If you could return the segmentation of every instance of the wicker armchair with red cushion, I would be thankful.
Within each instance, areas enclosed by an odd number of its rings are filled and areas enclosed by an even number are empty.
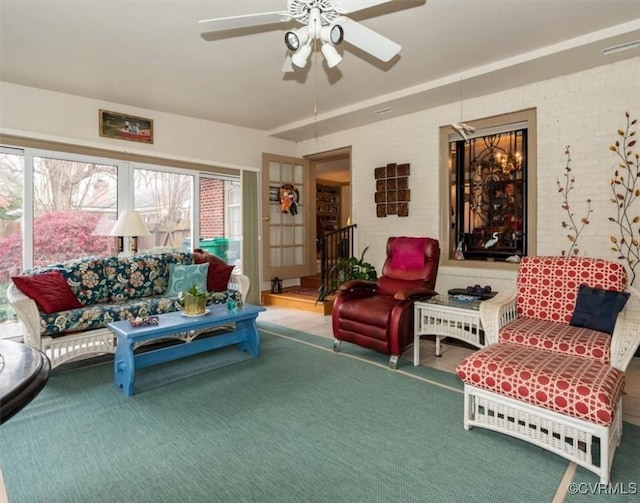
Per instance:
[[[440,249],[438,240],[424,237],[389,237],[387,244],[387,256],[378,281],[351,280],[340,286],[332,310],[332,322],[334,337],[334,351],[339,351],[341,342],[345,341],[383,353],[391,355],[390,368],[395,369],[400,355],[414,341],[414,301],[435,295],[435,287],[439,263]]]
[[[493,298],[482,303],[480,307],[480,315],[487,343],[508,343],[540,348],[545,350],[590,358],[625,371],[640,341],[639,325],[640,321],[638,291],[628,285],[627,273],[623,264],[599,258],[576,257],[533,256],[524,258],[519,266],[516,281],[506,286]]]

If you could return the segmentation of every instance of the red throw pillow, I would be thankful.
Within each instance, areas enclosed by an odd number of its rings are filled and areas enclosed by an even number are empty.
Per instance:
[[[194,263],[199,264],[207,262],[215,264],[226,264],[226,262],[220,258],[201,249],[196,249],[193,251],[194,259]]]
[[[220,292],[228,289],[228,282],[234,267],[226,264],[216,264],[210,262],[209,265],[207,280],[207,288],[209,292]]]
[[[207,279],[207,290],[210,292],[220,292],[228,289],[228,282],[234,267],[226,264],[222,259],[201,249],[195,249],[193,253],[194,255],[194,263],[198,264],[208,262],[209,264]]]
[[[61,272],[56,270],[39,274],[12,277],[14,284],[26,295],[35,301],[39,309],[48,314],[82,307],[82,305],[76,297]]]

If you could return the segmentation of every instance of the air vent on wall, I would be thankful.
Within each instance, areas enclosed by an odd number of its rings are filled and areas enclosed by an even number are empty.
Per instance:
[[[640,47],[640,40],[636,40],[638,41],[629,42],[610,47],[601,50],[603,55],[608,55],[628,50],[634,49]]]
[[[392,113],[395,110],[391,107],[388,107],[380,109],[374,111],[374,114],[381,115]]]

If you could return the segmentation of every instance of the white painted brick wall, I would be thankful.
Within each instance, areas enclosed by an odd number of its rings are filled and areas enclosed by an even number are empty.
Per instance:
[[[615,206],[609,202],[610,194],[609,180],[618,161],[608,147],[615,141],[617,129],[625,124],[625,110],[640,120],[640,57],[466,101],[462,103],[463,122],[529,108],[537,108],[538,207],[537,254],[558,254],[570,244],[560,223],[567,218],[561,207],[562,201],[557,189],[556,179],[564,180],[565,146],[570,144],[575,188],[570,195],[570,202],[578,219],[586,212],[586,199],[591,198],[593,213],[579,240],[581,254],[615,260],[615,254],[609,250],[609,235],[616,230],[607,218],[615,213]],[[370,248],[365,258],[380,269],[385,257],[386,238],[393,235],[424,236],[438,237],[440,233],[440,211],[448,211],[439,201],[439,127],[461,120],[461,103],[454,103],[303,142],[298,145],[298,155],[305,155],[347,146],[352,146],[352,219],[357,225],[357,249]],[[373,169],[394,162],[411,164],[409,218],[393,216],[377,219],[374,200],[375,185]],[[441,267],[437,287],[440,291],[473,283],[490,284],[497,289],[515,276],[513,272],[447,267]],[[633,214],[640,214],[639,206]]]

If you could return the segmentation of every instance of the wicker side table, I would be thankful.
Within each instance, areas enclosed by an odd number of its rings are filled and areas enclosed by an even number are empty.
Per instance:
[[[415,322],[414,331],[414,366],[418,366],[420,361],[420,336],[425,335],[436,335],[436,356],[441,356],[440,347],[441,340],[447,337],[458,339],[479,348],[485,347],[484,334],[482,329],[479,312],[481,300],[465,301],[458,300],[455,296],[437,295],[428,299],[415,302],[414,307]]]

